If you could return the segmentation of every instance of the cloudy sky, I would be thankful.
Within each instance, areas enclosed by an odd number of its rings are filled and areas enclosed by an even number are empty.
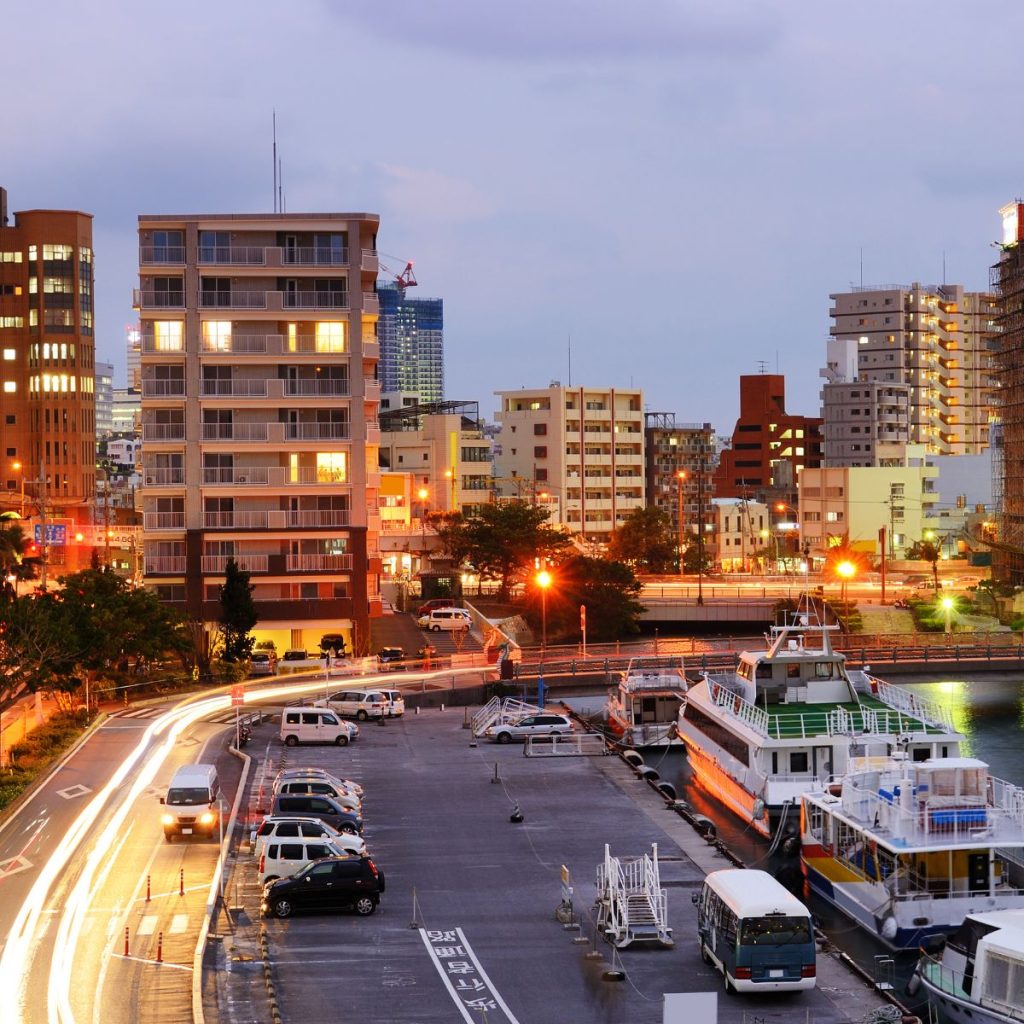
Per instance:
[[[179,0],[177,4],[4,0],[2,37],[5,103],[0,138],[0,184],[8,188],[11,209],[76,208],[95,214],[98,352],[124,374],[124,326],[132,321],[137,214],[272,210],[271,111],[276,108],[288,211],[379,211],[379,246],[396,267],[415,259],[420,295],[445,299],[447,396],[478,401],[489,419],[495,408],[494,390],[569,381],[579,384],[643,387],[648,408],[730,429],[738,408],[738,374],[777,369],[787,376],[790,411],[816,414],[831,292],[863,279],[866,284],[942,280],[985,288],[1000,206],[1024,191],[1017,42],[1024,34],[1024,6],[1017,0],[863,0],[856,4],[816,0],[521,0],[509,5],[486,0],[291,0]]]

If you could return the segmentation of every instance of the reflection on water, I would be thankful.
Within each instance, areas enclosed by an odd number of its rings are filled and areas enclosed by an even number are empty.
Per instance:
[[[963,753],[989,763],[991,774],[1018,785],[1024,785],[1024,675],[987,675],[936,680],[933,676],[902,677],[892,681],[939,703],[950,712],[956,729],[967,737]],[[699,813],[715,821],[720,838],[748,865],[775,872],[785,862],[779,857],[768,858],[767,845],[749,825],[719,806],[691,777],[685,754],[679,749],[645,751],[645,762],[658,770],[662,778],[674,784],[680,796]],[[806,899],[827,936],[874,978],[886,968],[876,963],[893,955],[884,946],[814,895]],[[902,990],[917,957],[910,953],[895,954],[897,994],[903,999]],[[568,699],[568,703],[582,715],[599,714],[604,705],[604,694]]]

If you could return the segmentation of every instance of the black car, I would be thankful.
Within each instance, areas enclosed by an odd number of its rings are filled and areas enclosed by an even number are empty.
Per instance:
[[[329,911],[350,909],[363,916],[374,913],[385,888],[385,877],[370,857],[327,857],[313,862],[293,876],[274,881],[264,888],[261,907],[263,915],[285,918],[302,911]]]
[[[326,634],[321,637],[319,646],[320,648],[321,656],[329,656],[337,658],[344,658],[348,656],[345,637],[340,634]]]
[[[403,648],[399,647],[385,647],[380,650],[377,656],[379,668],[383,671],[391,671],[404,669],[405,652]]]

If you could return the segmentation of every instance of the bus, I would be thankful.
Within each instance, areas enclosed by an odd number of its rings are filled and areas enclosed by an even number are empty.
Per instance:
[[[707,874],[701,890],[692,897],[698,909],[698,932],[702,959],[722,973],[726,992],[795,991],[814,988],[816,981],[816,951],[811,915],[807,907],[767,872],[748,869],[724,869]]]

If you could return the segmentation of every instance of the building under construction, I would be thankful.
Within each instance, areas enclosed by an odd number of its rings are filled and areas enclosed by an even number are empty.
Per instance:
[[[999,525],[999,538],[992,551],[997,575],[1017,583],[1024,583],[1024,244],[1024,203],[1018,200],[1001,209],[1003,232],[1000,260],[992,269],[992,283],[999,300],[996,370],[999,386],[996,393],[1001,424],[998,458],[994,463],[994,493]]]

